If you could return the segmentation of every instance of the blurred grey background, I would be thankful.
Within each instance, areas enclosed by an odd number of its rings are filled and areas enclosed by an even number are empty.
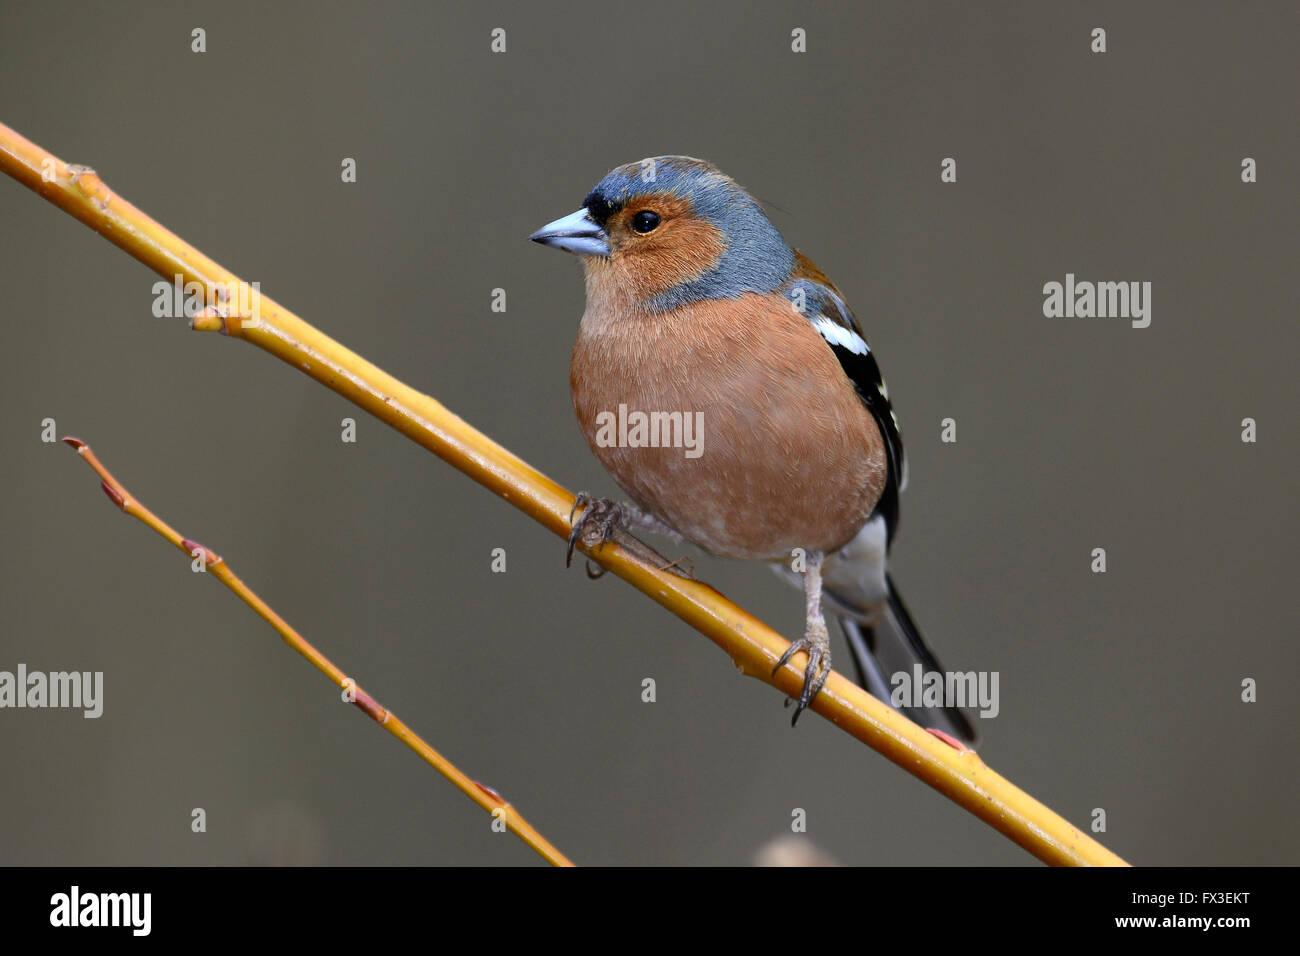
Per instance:
[[[988,764],[1083,828],[1105,808],[1105,844],[1137,864],[1296,864],[1296,488],[1297,10],[1294,4],[874,4],[836,11],[807,3],[495,5],[21,4],[0,5],[0,119],[65,160],[93,166],[120,194],[320,328],[444,404],[569,488],[615,493],[579,435],[568,398],[567,361],[584,300],[578,262],[523,240],[535,227],[572,210],[609,167],[652,154],[708,157],[771,205],[775,224],[837,281],[862,319],[897,404],[912,466],[893,573],[947,667],[1000,672],[1001,715],[981,725]],[[747,864],[805,808],[809,839],[843,863],[1030,865],[1027,853],[816,716],[792,730],[775,691],[739,675],[714,645],[622,583],[564,569],[563,543],[426,452],[262,351],[150,315],[154,274],[14,181],[0,182],[1,333],[0,668],[104,670],[105,712],[0,710],[0,864],[536,864],[534,855],[363,715],[223,588],[105,500],[92,473],[65,447],[40,442],[41,419],[88,441],[129,489],[179,530],[217,550],[286,619],[470,775],[497,788],[576,862],[595,864]],[[1153,323],[1043,317],[1042,285],[1066,276],[1153,282]],[[787,635],[800,630],[802,599],[764,569],[695,555],[698,574]],[[358,416],[358,442],[339,441],[343,417]],[[1107,549],[1108,573],[1090,573],[1092,548]],[[340,183],[342,158],[357,158],[358,182]],[[942,158],[958,160],[958,182],[940,183]],[[1258,183],[1241,183],[1242,157],[1257,159]],[[1258,703],[1240,702],[1242,679],[1259,681]],[[1257,419],[1258,443],[1240,441],[1242,418]],[[493,288],[507,289],[507,313],[489,311]],[[207,53],[190,52],[192,28],[206,29]],[[958,442],[939,441],[944,417],[957,420]],[[490,572],[494,547],[507,549],[507,573]],[[1109,52],[1090,52],[1090,30],[1101,26]],[[190,832],[194,807],[206,809],[207,833]],[[643,678],[657,680],[658,702],[641,702]],[[807,53],[791,52],[793,28],[807,30]],[[495,27],[506,29],[506,53],[489,51]]]

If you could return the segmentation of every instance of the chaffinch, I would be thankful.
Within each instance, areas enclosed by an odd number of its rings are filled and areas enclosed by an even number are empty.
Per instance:
[[[899,427],[873,353],[839,289],[806,257],[789,246],[750,194],[708,162],[681,156],[663,156],[617,167],[597,183],[577,211],[542,227],[530,239],[580,256],[585,274],[586,302],[570,364],[571,397],[587,444],[632,502],[619,504],[581,494],[569,547],[592,532],[605,541],[615,525],[691,541],[716,556],[768,562],[806,592],[806,632],[787,649],[773,673],[802,650],[809,655],[793,722],[814,699],[830,673],[831,653],[821,600],[841,622],[865,689],[889,702],[891,673],[940,670],[885,571],[907,473]],[[906,711],[912,718],[970,742],[972,725],[958,708],[922,708]]]

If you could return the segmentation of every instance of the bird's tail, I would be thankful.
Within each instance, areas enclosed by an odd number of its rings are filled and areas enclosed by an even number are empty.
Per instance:
[[[851,650],[861,685],[880,700],[890,704],[922,727],[941,730],[971,747],[978,738],[972,720],[963,709],[945,700],[927,705],[923,686],[918,686],[918,664],[920,676],[938,671],[939,688],[946,687],[945,671],[925,643],[891,579],[886,575],[888,597],[874,616],[862,620],[848,614],[836,613]],[[899,693],[902,705],[895,705],[892,699],[895,689],[900,688],[910,693]],[[905,679],[895,679],[899,674],[906,675]]]

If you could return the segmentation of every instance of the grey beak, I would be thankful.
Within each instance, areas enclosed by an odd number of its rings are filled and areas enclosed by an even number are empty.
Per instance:
[[[576,254],[608,257],[610,253],[608,235],[602,227],[591,218],[586,208],[581,208],[573,213],[546,225],[528,237],[532,241]]]

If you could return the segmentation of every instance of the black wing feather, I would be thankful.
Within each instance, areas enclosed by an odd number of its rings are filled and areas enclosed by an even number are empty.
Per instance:
[[[905,481],[906,467],[900,429],[876,360],[854,315],[840,295],[826,284],[800,277],[791,281],[784,290],[795,306],[812,322],[829,346],[858,393],[872,414],[884,438],[888,470],[886,485],[873,513],[882,515],[886,523],[888,540],[892,541],[899,520],[899,493]]]

